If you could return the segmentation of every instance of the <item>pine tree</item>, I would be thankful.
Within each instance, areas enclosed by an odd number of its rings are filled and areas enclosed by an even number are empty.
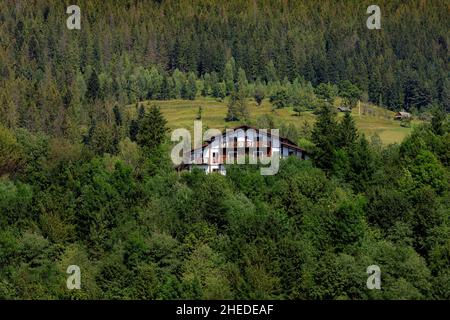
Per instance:
[[[145,114],[145,110],[143,106],[136,103],[136,108],[138,113],[137,118],[138,119],[132,119],[130,123],[129,132],[130,140],[134,142],[137,140],[137,136],[139,131],[139,124],[143,118]]]
[[[170,99],[170,90],[168,76],[166,75],[164,75],[160,91],[159,98],[163,100],[167,100]]]
[[[330,103],[323,103],[320,109],[318,118],[314,126],[312,133],[312,140],[315,144],[315,148],[312,157],[316,165],[324,170],[329,171],[333,168],[334,153],[336,149],[336,138],[338,130],[338,126],[335,118],[336,115]]]
[[[441,89],[439,93],[439,98],[445,111],[450,113],[450,80],[448,79],[446,79],[442,81],[442,85]]]
[[[34,60],[39,58],[40,52],[39,43],[34,34],[33,34],[30,39],[29,43],[28,44],[28,56],[30,60]]]
[[[433,132],[437,135],[443,135],[445,132],[445,121],[447,116],[443,109],[439,106],[434,106],[432,113],[431,126]]]
[[[358,134],[354,120],[350,113],[351,112],[346,112],[342,120],[338,126],[338,132],[337,137],[338,141],[338,146],[347,150],[351,148],[358,139]]]
[[[349,151],[350,169],[348,173],[349,180],[357,191],[363,191],[373,179],[373,175],[376,169],[376,162],[374,154],[370,147],[368,141],[363,134],[357,141],[354,145]]]
[[[230,95],[229,99],[228,108],[227,114],[225,120],[228,121],[237,121],[239,120],[237,102],[237,95],[235,91],[233,91]]]
[[[136,137],[136,142],[143,148],[145,152],[150,152],[156,149],[160,145],[164,142],[167,130],[166,126],[167,122],[163,116],[160,110],[157,106],[152,106],[148,112],[143,117],[139,122],[139,130]]]
[[[121,126],[122,124],[122,115],[120,110],[118,106],[116,104],[113,108],[114,117],[115,121],[115,123],[117,126]]]
[[[250,116],[247,104],[246,98],[243,91],[233,91],[230,96],[230,100],[228,106],[228,110],[227,115],[225,119],[227,121],[236,121],[241,120],[247,122]]]
[[[287,37],[287,38],[283,54],[285,57],[285,63],[286,75],[291,82],[296,76],[297,72],[297,70],[296,63],[294,53],[294,45],[292,37]]]
[[[334,98],[338,95],[338,89],[336,85],[329,83],[320,83],[314,90],[318,98],[326,100],[330,102],[332,102]]]
[[[134,142],[136,141],[136,138],[139,131],[139,125],[137,120],[133,119],[130,123],[129,132],[130,140]]]
[[[347,80],[345,80],[339,84],[339,92],[340,96],[344,99],[345,106],[350,108],[350,109],[354,107],[357,103],[357,102],[360,98],[361,94],[361,90],[358,87]]]
[[[216,83],[216,85],[213,89],[213,96],[217,98],[224,99],[226,95],[226,84],[223,82],[218,82],[220,83]]]
[[[239,68],[238,72],[238,76],[236,89],[239,94],[244,96],[245,97],[246,97],[248,92],[247,93],[248,87],[248,82],[245,71],[241,68]]]
[[[261,105],[263,100],[265,96],[264,89],[262,85],[258,85],[255,89],[254,96],[254,98],[258,106],[260,106]]]
[[[282,87],[279,89],[270,96],[270,101],[276,109],[277,108],[283,108],[288,106],[290,102],[288,101],[290,100],[288,94],[287,89],[284,87]]]
[[[228,96],[235,88],[234,79],[235,70],[233,69],[235,68],[234,64],[234,60],[232,57],[227,63],[225,66],[223,79],[226,85],[226,92]]]
[[[274,61],[270,60],[266,67],[265,74],[265,79],[267,83],[272,83],[278,80],[277,72],[273,62]]]
[[[203,80],[203,87],[202,85],[201,95],[204,97],[208,96],[210,94],[211,84],[211,78],[209,73],[208,73],[204,75]]]
[[[194,73],[192,72],[190,73],[189,73],[187,81],[185,83],[185,87],[184,91],[185,95],[184,98],[191,100],[194,100],[196,96],[197,90],[196,81],[196,77]]]
[[[87,89],[87,98],[91,101],[92,101],[96,100],[99,96],[99,92],[100,88],[99,79],[96,71],[94,69],[89,79]]]
[[[239,91],[237,97],[237,106],[238,116],[242,121],[247,122],[249,121],[250,115],[247,104],[245,92],[241,91]]]

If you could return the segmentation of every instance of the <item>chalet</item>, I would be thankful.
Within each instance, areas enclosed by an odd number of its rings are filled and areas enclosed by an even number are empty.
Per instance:
[[[410,113],[406,112],[398,112],[394,115],[394,119],[397,120],[410,120],[412,117]]]
[[[189,163],[184,163],[180,165],[178,169],[183,170],[190,170],[194,167],[199,168],[207,173],[217,172],[224,175],[226,174],[225,164],[244,163],[239,161],[240,157],[245,158],[245,156],[253,156],[254,158],[269,157],[273,155],[277,155],[281,158],[285,158],[291,156],[295,156],[301,159],[308,159],[306,152],[289,139],[272,134],[270,130],[264,130],[245,125],[226,131],[220,136],[213,137],[207,141],[199,148],[191,150],[187,158],[190,159]]]

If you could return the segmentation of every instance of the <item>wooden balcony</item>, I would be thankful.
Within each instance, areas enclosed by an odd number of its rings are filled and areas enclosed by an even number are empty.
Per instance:
[[[195,157],[191,158],[191,164],[222,164],[226,163],[227,157],[228,152],[234,150],[239,153],[244,151],[245,155],[248,155],[250,151],[266,151],[269,157],[272,153],[272,144],[270,140],[264,141],[260,141],[249,140],[245,141],[240,141],[236,143],[235,141],[221,142],[219,146],[212,149],[217,151],[209,153],[209,160],[207,161],[201,156],[196,155]],[[213,153],[217,153],[215,157],[213,157]],[[237,158],[237,155],[234,156]],[[227,154],[224,153],[227,152]]]
[[[231,157],[224,156],[220,156],[215,159],[212,159],[212,164],[227,164],[237,163],[238,155],[235,155],[233,160]],[[273,154],[272,153],[270,149],[269,149],[266,156],[269,157]],[[247,154],[246,152],[245,157],[249,156],[248,152]],[[255,157],[259,158],[259,155],[255,155]],[[246,161],[245,159],[245,163],[248,163],[247,159]]]
[[[237,143],[233,142],[229,142],[227,143],[223,142],[219,145],[223,148],[244,148],[244,147],[248,148],[252,147],[255,148],[266,147],[270,148],[272,146],[270,140],[265,142],[261,141],[256,142],[256,141],[237,142]]]

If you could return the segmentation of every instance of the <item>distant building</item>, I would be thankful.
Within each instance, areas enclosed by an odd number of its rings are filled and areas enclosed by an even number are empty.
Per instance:
[[[395,120],[408,120],[412,118],[412,115],[410,113],[406,112],[397,112],[394,117]]]
[[[339,106],[341,107],[338,107],[338,110],[341,112],[351,112],[351,108],[343,106]]]
[[[295,156],[302,160],[307,159],[306,151],[298,146],[292,141],[286,138],[278,136],[273,136],[279,139],[273,139],[269,130],[265,131],[245,125],[232,129],[231,132],[224,132],[220,137],[214,137],[205,143],[199,148],[191,150],[189,155],[190,163],[182,164],[177,168],[180,170],[191,170],[196,167],[208,173],[216,172],[226,175],[225,164],[236,163],[236,159],[241,155],[247,156],[251,154],[256,157],[260,157],[263,153],[267,157],[271,157],[274,152],[278,153],[281,159],[290,156]],[[272,144],[273,140],[277,142]]]

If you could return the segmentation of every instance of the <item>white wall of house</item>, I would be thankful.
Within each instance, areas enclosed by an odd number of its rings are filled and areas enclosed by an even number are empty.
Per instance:
[[[242,156],[245,162],[245,152],[244,147],[249,148],[249,153],[257,154],[258,146],[258,142],[263,145],[270,146],[272,153],[277,152],[283,158],[293,155],[302,158],[302,151],[285,145],[281,143],[278,137],[272,139],[268,134],[260,131],[259,133],[252,129],[245,130],[239,129],[230,131],[221,136],[217,137],[208,145],[203,148],[198,148],[191,153],[191,164],[189,168],[196,166],[203,170],[207,173],[218,172],[222,174],[226,174],[224,163],[237,163],[237,157]],[[238,152],[242,152],[237,156],[234,150],[234,145],[237,141]],[[223,149],[227,147],[225,158],[223,158]],[[232,154],[234,154],[234,159]],[[234,160],[233,162],[229,160]]]

